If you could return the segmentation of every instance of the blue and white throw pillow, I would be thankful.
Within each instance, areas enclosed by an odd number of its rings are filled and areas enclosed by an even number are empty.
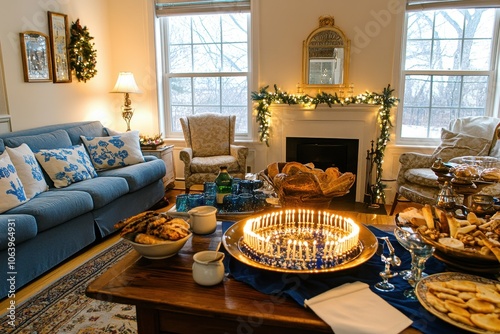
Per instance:
[[[27,197],[30,199],[43,192],[48,190],[48,186],[46,182],[41,168],[29,146],[25,143],[15,148],[5,147],[8,154],[17,171],[19,177],[23,185]]]
[[[67,148],[43,150],[39,150],[35,155],[38,161],[54,183],[55,188],[62,188],[74,183],[98,176],[83,145],[78,145]]]
[[[132,131],[108,137],[89,137],[81,136],[81,138],[86,147],[89,152],[94,167],[98,170],[103,170],[131,165],[144,162],[144,158],[140,148],[139,135],[139,131]]]
[[[0,204],[0,213],[4,212],[21,204],[28,201],[24,188],[15,168],[7,152],[0,155],[0,195],[1,199]]]

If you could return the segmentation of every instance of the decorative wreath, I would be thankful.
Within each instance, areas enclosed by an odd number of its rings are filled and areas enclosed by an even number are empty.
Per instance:
[[[73,69],[78,80],[85,82],[93,77],[97,74],[96,65],[97,64],[96,57],[96,51],[94,48],[95,43],[90,42],[93,38],[89,33],[86,26],[82,27],[78,18],[75,22],[72,23],[70,31],[69,55],[71,68]]]

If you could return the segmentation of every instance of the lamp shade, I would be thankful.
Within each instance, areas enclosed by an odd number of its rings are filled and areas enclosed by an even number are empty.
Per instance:
[[[141,91],[137,85],[135,80],[134,77],[133,73],[129,72],[120,72],[118,78],[114,87],[111,92],[116,93],[141,93]]]

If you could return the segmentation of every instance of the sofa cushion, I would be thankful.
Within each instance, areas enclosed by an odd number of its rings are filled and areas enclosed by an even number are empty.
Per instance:
[[[54,187],[59,188],[65,187],[73,183],[92,178],[98,176],[83,145],[77,145],[68,148],[45,150],[41,150],[35,153],[35,155],[42,167],[54,183]]]
[[[132,165],[145,161],[140,146],[138,131],[131,131],[119,135],[104,137],[97,137],[81,136],[82,140],[89,152],[94,167],[98,170],[103,170]]]
[[[70,147],[72,144],[67,132],[63,130],[57,130],[47,133],[33,135],[12,137],[4,138],[5,146],[13,147],[17,147],[24,143],[25,143],[34,151],[41,149],[52,149],[59,148]]]
[[[110,203],[116,199],[129,192],[129,188],[126,180],[118,177],[97,177],[95,178],[72,184],[67,187],[59,189],[54,189],[54,191],[59,191],[63,192],[68,191],[83,191],[88,193],[91,195],[94,205],[94,209],[100,208]]]
[[[83,124],[66,129],[73,145],[77,145],[82,144],[81,136],[93,136],[91,137],[107,136],[107,133],[103,125],[98,121]]]
[[[48,190],[48,186],[45,180],[42,170],[37,161],[33,153],[27,144],[23,144],[15,148],[6,147],[6,150],[17,171],[19,177],[24,187],[25,192],[28,199],[32,198],[40,193]]]
[[[35,218],[30,215],[21,214],[17,215],[0,215],[0,250],[8,249],[9,245],[9,237],[11,237],[12,229],[15,234],[13,235],[15,239],[14,243],[16,246],[27,240],[34,238],[37,234],[37,226]]]
[[[445,162],[446,162],[455,157],[461,156],[488,155],[491,143],[491,140],[483,138],[471,136],[459,133],[455,133],[442,128],[441,133],[441,143],[435,150],[432,155],[433,161],[440,157]]]
[[[2,138],[0,138],[0,154],[4,152],[5,148],[5,146]]]
[[[109,176],[110,177],[119,177],[123,178],[128,182],[129,192],[134,192],[162,178],[166,173],[166,169],[164,161],[159,159],[153,159],[153,160],[121,168],[107,170],[98,172],[99,177]]]
[[[77,217],[92,210],[93,208],[93,203],[91,195],[85,192],[79,191],[66,191],[63,195],[58,191],[50,190],[38,195],[29,201],[8,211],[7,214],[26,214],[34,216],[37,222],[38,232],[41,232],[50,228],[66,222],[73,218]]]
[[[28,201],[24,188],[15,168],[7,152],[0,155],[0,194],[1,198],[0,205],[0,213],[4,212]]]
[[[413,168],[407,170],[404,174],[405,179],[410,182],[419,185],[428,187],[439,188],[438,178],[434,172],[429,168]]]

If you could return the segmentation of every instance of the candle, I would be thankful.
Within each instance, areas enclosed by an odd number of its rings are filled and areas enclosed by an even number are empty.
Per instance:
[[[303,258],[302,249],[302,241],[299,241],[299,259],[302,259]]]
[[[293,246],[292,259],[295,259],[296,257],[296,252],[297,240],[294,240],[293,242]]]
[[[291,245],[292,241],[290,238],[288,241],[286,258],[288,259],[290,258],[289,254],[290,256]]]
[[[306,252],[306,259],[307,261],[311,261],[309,248],[308,246],[308,242],[306,241],[305,240],[304,245]]]

